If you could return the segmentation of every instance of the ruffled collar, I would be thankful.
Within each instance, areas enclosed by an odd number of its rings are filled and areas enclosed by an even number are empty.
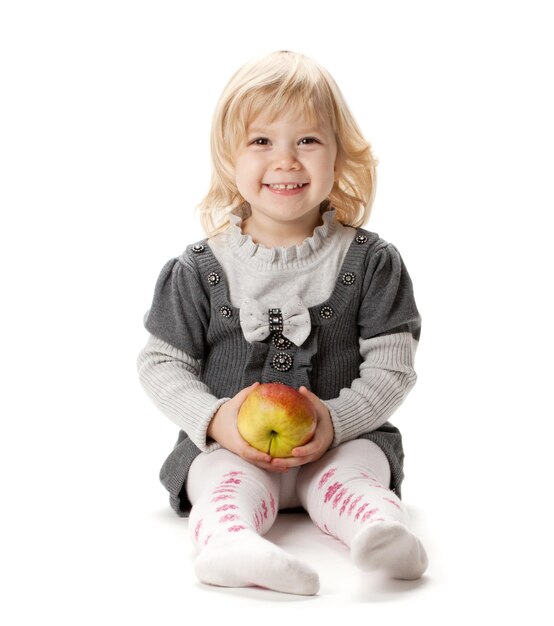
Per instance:
[[[315,228],[313,234],[301,243],[287,247],[274,247],[270,248],[254,242],[249,234],[244,234],[241,229],[242,222],[250,215],[250,209],[248,205],[243,204],[229,214],[230,227],[222,234],[226,236],[224,243],[242,261],[252,263],[262,269],[280,268],[304,266],[319,259],[331,246],[332,236],[341,225],[336,221],[336,211],[328,202],[322,204],[320,209],[323,223]]]

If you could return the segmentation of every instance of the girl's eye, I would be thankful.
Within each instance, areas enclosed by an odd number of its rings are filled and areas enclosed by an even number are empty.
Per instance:
[[[249,143],[254,146],[266,146],[270,144],[270,140],[265,137],[257,137],[259,138],[252,139]],[[314,137],[304,137],[298,141],[298,145],[310,145],[316,143],[321,143],[318,139]]]

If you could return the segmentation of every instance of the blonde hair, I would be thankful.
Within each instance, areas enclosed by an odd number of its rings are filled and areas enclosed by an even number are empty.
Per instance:
[[[211,134],[212,176],[209,191],[198,206],[202,226],[209,237],[226,229],[229,224],[229,214],[245,202],[237,189],[233,172],[234,155],[245,140],[248,124],[263,112],[271,123],[285,110],[300,110],[312,123],[324,119],[329,121],[334,132],[337,145],[337,178],[328,198],[336,213],[336,220],[358,228],[368,220],[375,193],[377,161],[373,157],[370,145],[362,134],[333,78],[323,67],[300,53],[279,51],[246,63],[233,75],[221,94],[213,116]]]

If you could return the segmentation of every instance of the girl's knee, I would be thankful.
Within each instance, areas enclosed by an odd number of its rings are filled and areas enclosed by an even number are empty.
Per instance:
[[[366,439],[356,439],[341,444],[330,450],[318,460],[302,467],[299,473],[298,482],[299,495],[315,483],[319,482],[326,476],[339,472],[343,475],[353,475],[363,473],[373,474],[383,486],[389,487],[391,475],[389,462],[383,450],[375,443]]]
[[[211,452],[198,455],[191,465],[187,479],[186,487],[189,500],[193,504],[217,484],[226,479],[234,482],[237,486],[244,483],[252,486],[259,485],[274,494],[278,492],[279,478],[243,459],[237,455],[223,448]]]

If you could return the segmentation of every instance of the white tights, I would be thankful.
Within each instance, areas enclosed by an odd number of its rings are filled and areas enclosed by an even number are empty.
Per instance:
[[[407,529],[409,521],[407,511],[396,495],[389,490],[390,470],[386,457],[380,448],[370,440],[360,439],[344,443],[329,451],[319,460],[283,474],[264,471],[225,449],[199,455],[192,464],[187,481],[187,494],[193,505],[189,521],[190,534],[199,552],[195,565],[196,574],[202,582],[229,587],[260,586],[279,591],[308,595],[317,593],[319,586],[318,575],[311,568],[263,538],[274,522],[279,510],[301,505],[320,529],[341,541],[350,548],[353,562],[364,571],[380,569],[392,577],[407,579],[420,578],[427,566],[427,558],[421,542]]]

